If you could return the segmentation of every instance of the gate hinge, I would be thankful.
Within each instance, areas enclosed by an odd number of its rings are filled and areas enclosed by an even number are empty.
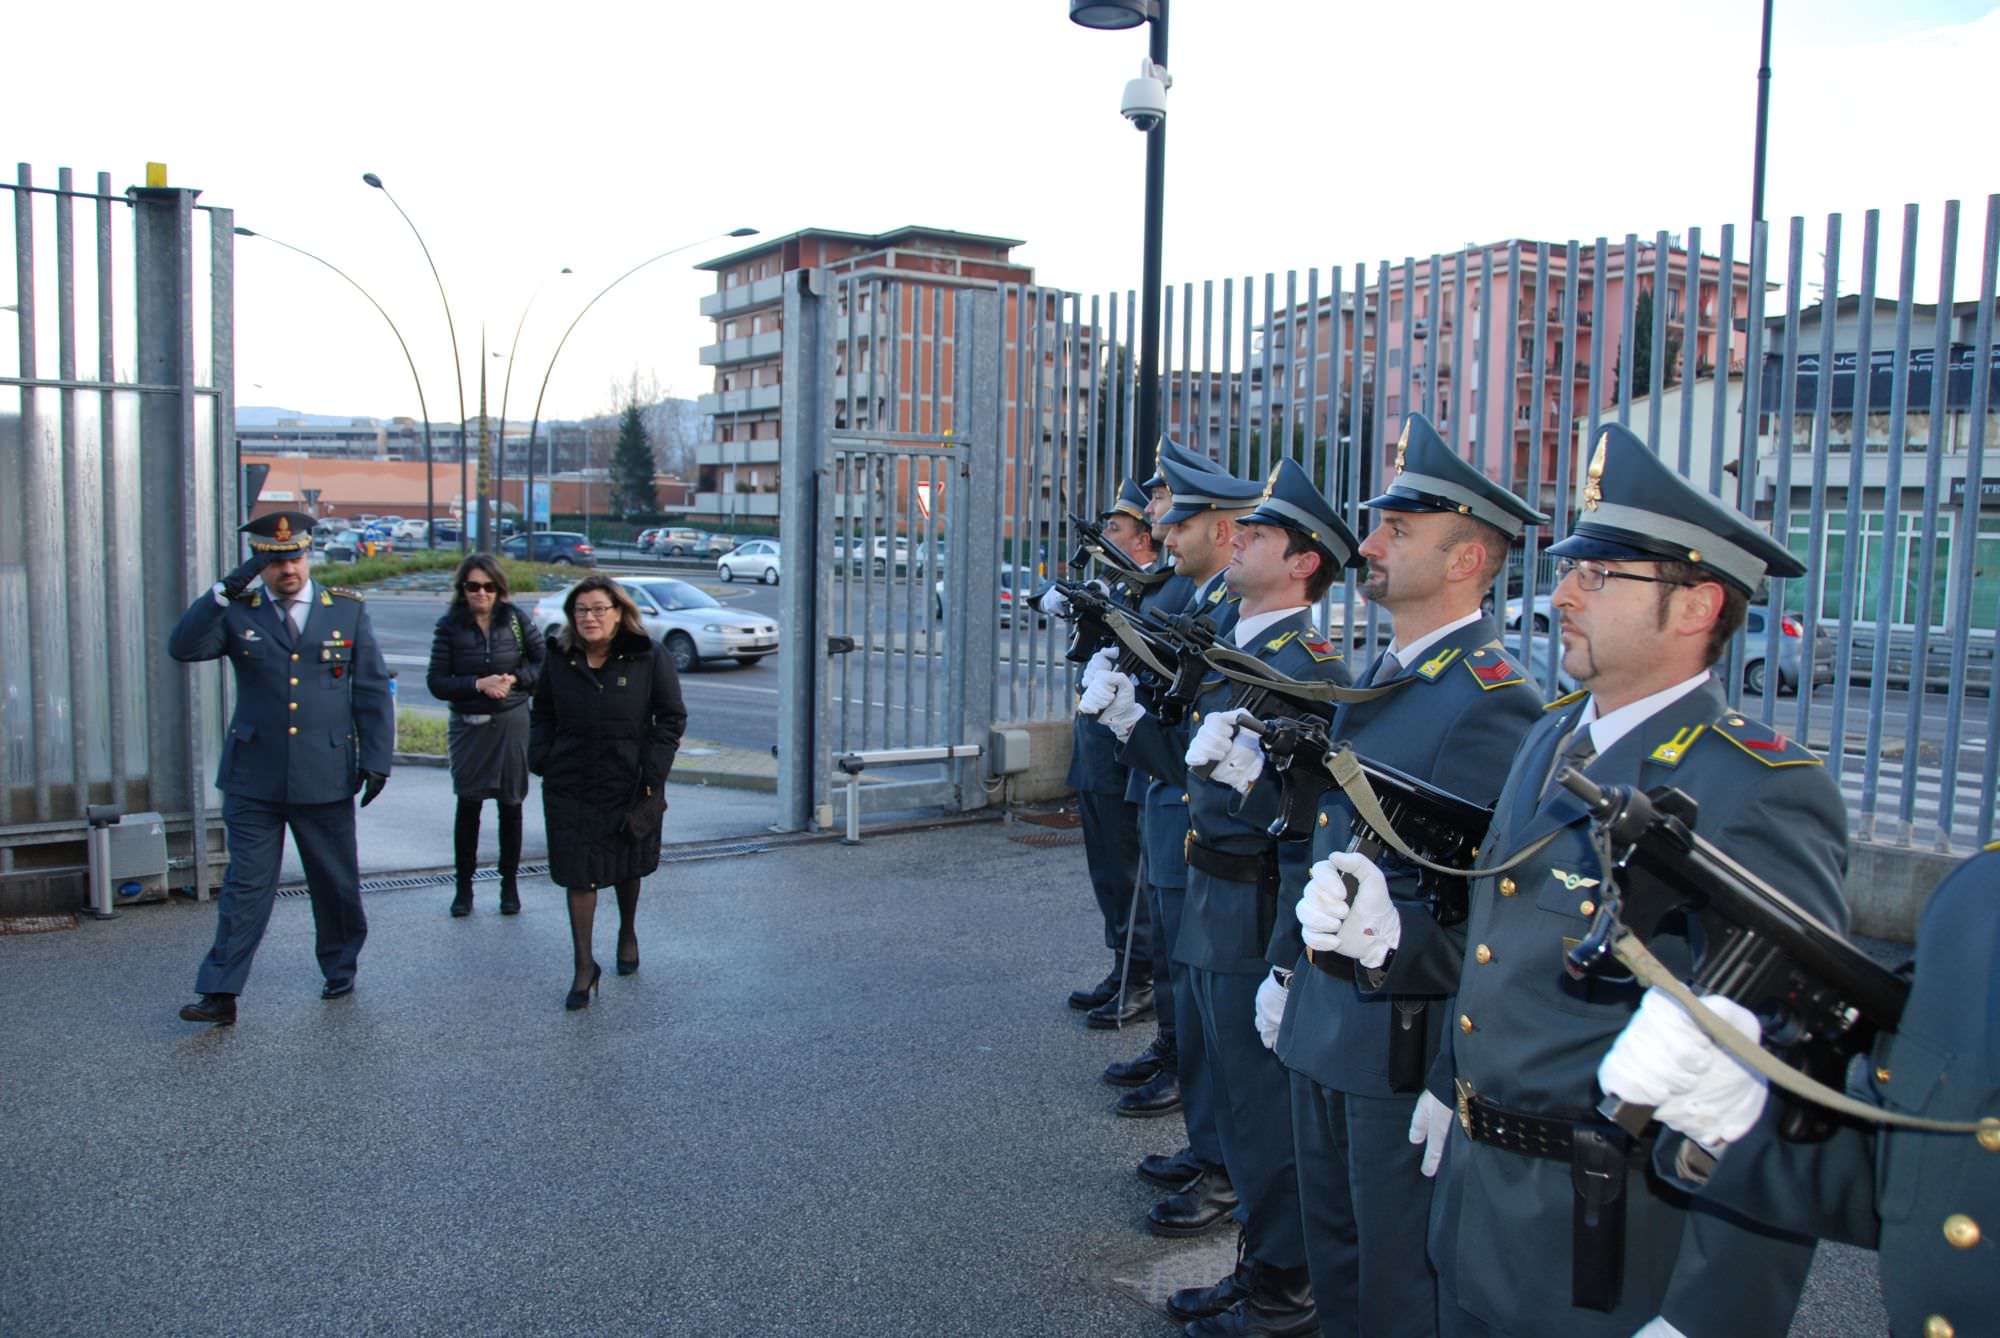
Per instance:
[[[856,643],[852,637],[840,635],[830,635],[827,639],[827,654],[836,655],[851,653],[856,649]]]

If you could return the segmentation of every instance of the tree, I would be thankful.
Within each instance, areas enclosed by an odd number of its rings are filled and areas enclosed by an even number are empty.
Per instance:
[[[1635,397],[1649,394],[1651,385],[1652,333],[1654,314],[1654,298],[1651,289],[1642,290],[1636,301],[1632,326],[1634,364],[1632,369],[1631,392]],[[1679,384],[1681,335],[1669,328],[1666,334],[1666,343],[1663,388]],[[1610,379],[1607,403],[1617,404],[1622,384],[1622,349]]]
[[[612,485],[611,510],[621,518],[632,515],[650,515],[658,512],[658,499],[654,484],[655,462],[640,408],[635,399],[627,404],[622,415],[611,467]]]

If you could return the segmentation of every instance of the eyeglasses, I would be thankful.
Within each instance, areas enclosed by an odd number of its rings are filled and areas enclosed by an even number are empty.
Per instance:
[[[1602,591],[1607,580],[1613,579],[1681,587],[1690,587],[1691,582],[1612,570],[1604,563],[1591,560],[1576,560],[1564,558],[1557,561],[1554,571],[1558,582],[1574,574],[1579,589],[1588,592]]]
[[[489,582],[467,581],[461,584],[461,589],[467,593],[492,593],[497,591],[497,584]]]
[[[573,615],[577,618],[594,618],[608,616],[614,612],[615,606],[608,604],[587,606],[578,605],[573,610]]]

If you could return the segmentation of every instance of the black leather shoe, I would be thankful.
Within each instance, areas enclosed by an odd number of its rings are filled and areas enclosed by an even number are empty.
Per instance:
[[[1246,1257],[1243,1234],[1239,1232],[1236,1264],[1231,1274],[1208,1287],[1179,1289],[1172,1293],[1166,1303],[1167,1312],[1175,1319],[1187,1323],[1217,1315],[1229,1309],[1250,1294],[1258,1265]]]
[[[1179,1193],[1193,1186],[1205,1169],[1188,1146],[1170,1155],[1152,1153],[1141,1159],[1136,1170],[1140,1177],[1173,1193]]]
[[[1166,1069],[1172,1068],[1176,1059],[1174,1043],[1157,1034],[1145,1051],[1131,1061],[1116,1061],[1106,1066],[1102,1075],[1105,1082],[1114,1086],[1137,1087],[1149,1081]]]
[[[500,903],[500,913],[506,916],[520,913],[521,905],[518,890],[517,876],[503,871],[501,880]]]
[[[1184,1331],[1191,1338],[1296,1338],[1318,1332],[1316,1309],[1306,1268],[1278,1269],[1253,1263],[1248,1294],[1225,1311],[1188,1324]]]
[[[1120,971],[1115,962],[1112,970],[1102,980],[1091,986],[1073,991],[1067,996],[1067,1004],[1072,1010],[1085,1011],[1097,1008],[1111,1000],[1117,993],[1120,982]]]
[[[354,990],[354,982],[350,979],[342,982],[328,982],[322,989],[321,998],[325,1000],[334,1000],[352,994]]]
[[[1238,1196],[1224,1168],[1210,1166],[1196,1184],[1183,1192],[1163,1198],[1148,1211],[1147,1227],[1152,1234],[1168,1237],[1189,1237],[1203,1234],[1228,1222],[1238,1203]]]
[[[1156,1118],[1173,1113],[1181,1109],[1183,1102],[1177,1075],[1171,1067],[1163,1070],[1147,1083],[1120,1096],[1113,1107],[1118,1115],[1133,1118]]]
[[[450,915],[455,918],[462,918],[470,915],[473,908],[473,893],[470,878],[458,880],[453,900],[450,906]]]
[[[220,993],[204,993],[198,1002],[183,1006],[179,1011],[179,1017],[186,1021],[230,1025],[236,1021],[236,995]]]
[[[1127,980],[1123,1004],[1115,994],[1086,1014],[1086,1024],[1093,1029],[1117,1029],[1153,1018],[1155,1014],[1154,989],[1151,978],[1134,976]]]

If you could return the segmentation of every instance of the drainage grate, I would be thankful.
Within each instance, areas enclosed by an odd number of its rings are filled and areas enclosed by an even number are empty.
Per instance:
[[[73,929],[78,926],[78,918],[74,913],[53,915],[32,915],[0,918],[0,935],[23,935]]]
[[[661,864],[681,863],[767,852],[771,847],[769,842],[754,841],[714,845],[700,845],[662,849]],[[448,868],[363,879],[359,888],[362,893],[376,893],[432,887],[453,882],[454,872]],[[523,878],[547,876],[549,866],[545,861],[520,865],[519,874]],[[300,897],[308,894],[308,884],[301,882],[279,886],[277,895],[283,897]],[[474,884],[498,883],[500,875],[497,868],[483,868],[473,875]]]
[[[1080,830],[1068,831],[1038,832],[1017,834],[1010,837],[1012,841],[1038,848],[1051,848],[1081,845],[1084,841],[1084,835]]]
[[[1080,811],[1061,809],[1051,812],[1022,814],[1016,815],[1016,821],[1056,829],[1072,829],[1081,827],[1082,820]]]

